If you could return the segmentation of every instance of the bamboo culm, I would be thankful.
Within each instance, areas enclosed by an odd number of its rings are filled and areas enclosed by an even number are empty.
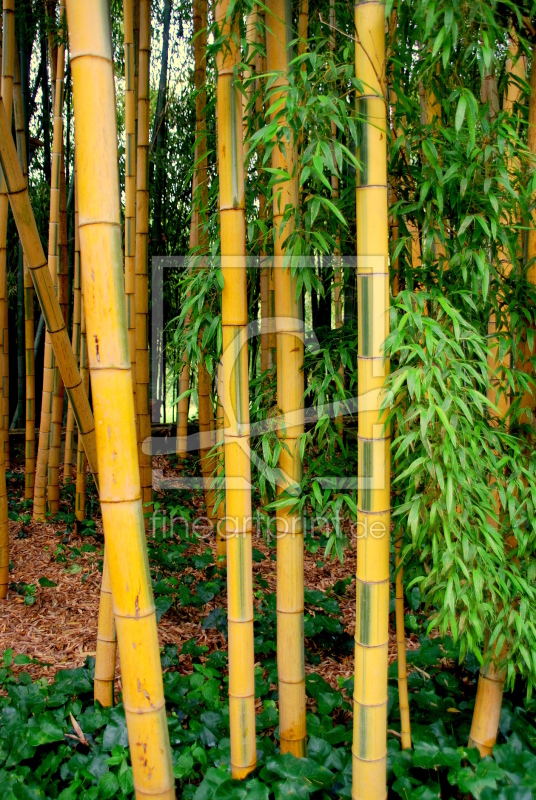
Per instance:
[[[220,219],[221,237],[221,265],[224,284],[222,295],[224,449],[227,555],[229,669],[229,707],[231,750],[231,771],[234,778],[245,778],[256,766],[255,696],[253,628],[251,474],[249,443],[249,397],[247,329],[248,319],[247,291],[245,198],[242,128],[242,112],[241,93],[233,75],[240,62],[240,49],[237,45],[238,21],[236,14],[232,17],[228,0],[215,5],[216,25],[227,43],[217,54],[217,127]]]
[[[161,800],[175,800],[175,790],[163,689],[155,611],[145,537],[130,359],[126,321],[118,169],[116,106],[108,0],[68,0],[67,5],[71,58],[79,198],[79,221],[82,276],[92,394],[94,403],[100,476],[100,499],[122,672],[123,701],[127,723],[136,800],[157,797]]]
[[[148,256],[149,234],[149,160],[150,136],[149,132],[150,116],[149,82],[150,74],[151,12],[151,0],[140,0],[138,94],[138,112],[136,186],[136,235],[135,284],[136,368],[136,399],[137,409],[140,476],[144,509],[145,513],[151,513],[152,493],[152,475],[151,456],[144,450],[144,442],[151,437],[151,423],[149,401],[148,301]]]
[[[301,318],[301,297],[297,297],[297,275],[291,276],[290,265],[284,265],[286,242],[294,223],[293,217],[282,227],[288,207],[295,209],[298,204],[298,190],[296,178],[296,146],[285,120],[279,117],[279,125],[284,133],[281,141],[272,150],[272,168],[289,173],[291,179],[275,184],[273,191],[274,260],[275,293],[278,299],[278,311],[275,318],[276,340],[277,404],[286,422],[280,427],[279,434],[284,441],[278,464],[284,479],[277,492],[293,493],[300,484],[302,475],[300,452],[300,439],[304,431],[303,400],[304,389],[303,364],[303,322]],[[277,509],[277,652],[281,751],[291,753],[298,757],[306,756],[306,719],[305,696],[303,532],[301,515],[293,509],[291,500],[288,506]],[[289,64],[292,59],[290,44],[292,37],[292,5],[290,0],[270,0],[266,6],[271,18],[267,19],[266,44],[268,72],[278,75],[273,84],[270,105],[283,95],[289,83]]]
[[[354,705],[354,731],[352,749],[353,774],[352,797],[356,800],[384,800],[387,796],[387,734],[390,514],[390,441],[381,412],[382,393],[389,366],[383,357],[382,346],[389,332],[389,286],[386,80],[385,41],[385,3],[381,0],[372,0],[355,4],[356,48],[356,77],[364,87],[358,97],[358,108],[363,121],[356,195],[358,313],[358,391],[360,411],[358,421],[358,526],[368,534],[358,538],[357,545]]]

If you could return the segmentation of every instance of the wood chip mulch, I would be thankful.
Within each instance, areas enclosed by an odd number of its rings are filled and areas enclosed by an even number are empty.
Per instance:
[[[0,628],[0,653],[12,647],[14,654],[26,654],[38,662],[14,668],[15,672],[25,669],[34,679],[45,677],[50,681],[58,670],[82,666],[87,656],[95,654],[100,583],[99,561],[102,557],[102,540],[89,535],[80,536],[55,523],[31,523],[23,528],[20,523],[10,522],[10,558],[14,565],[9,578],[23,592],[22,585],[35,585],[35,603],[25,606],[24,596],[11,589],[6,600],[1,603]],[[207,644],[211,650],[227,648],[225,638],[218,630],[202,630],[201,621],[213,607],[224,604],[221,597],[201,609],[189,607],[169,610],[159,624],[159,645],[174,644],[180,646],[189,639],[196,637],[198,644]],[[350,550],[342,566],[338,561],[328,562],[319,567],[317,563],[323,561],[320,551],[315,555],[305,552],[305,586],[325,591],[338,580],[355,574],[355,549],[350,541]],[[338,687],[338,677],[348,678],[353,674],[353,654],[340,658],[324,657],[320,664],[307,667],[307,671],[317,672],[334,688]],[[254,533],[254,546],[268,557],[254,565],[254,575],[259,574],[269,585],[268,591],[276,591],[276,563],[270,557],[275,548],[268,548],[262,536]],[[342,612],[341,625],[353,637],[355,623],[355,580],[351,581],[343,598],[337,596]],[[391,627],[389,642],[389,663],[396,659],[396,633]],[[84,552],[71,559],[72,548],[81,549],[87,543],[96,548],[94,552]],[[66,562],[58,562],[55,556],[58,547],[65,548]],[[186,673],[191,667],[190,657],[181,657],[181,667]],[[410,634],[407,638],[407,648],[418,648],[418,640]],[[57,583],[56,587],[43,587],[38,583],[41,577]],[[201,507],[204,500],[200,497],[190,501],[196,506]],[[203,552],[207,545],[203,542],[191,547]],[[119,667],[118,663],[116,690],[120,689]]]

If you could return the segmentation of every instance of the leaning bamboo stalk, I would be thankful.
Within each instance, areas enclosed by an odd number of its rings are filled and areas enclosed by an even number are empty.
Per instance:
[[[25,402],[25,499],[33,499],[33,494],[35,471],[35,368],[34,345],[34,299],[33,286],[26,259],[23,254],[24,288],[24,320],[25,342]],[[15,84],[14,99],[14,110],[17,150],[26,187],[28,183],[27,171],[28,167],[22,95],[20,80],[20,69],[16,64],[19,80]]]
[[[90,406],[82,385],[59,304],[48,268],[48,261],[44,254],[32,209],[27,188],[18,159],[7,116],[3,104],[0,104],[0,165],[5,177],[11,208],[27,260],[34,287],[40,304],[57,362],[67,391],[73,405],[76,420],[83,442],[90,467],[97,483],[97,466],[94,423]]]
[[[226,43],[217,53],[217,98],[218,106],[217,129],[222,273],[225,285],[222,294],[224,449],[225,468],[229,648],[229,703],[231,750],[231,770],[234,778],[244,778],[256,766],[255,703],[253,628],[251,474],[249,443],[249,410],[247,326],[248,321],[246,252],[245,194],[243,157],[241,92],[233,74],[240,63],[240,52],[237,15],[232,16],[229,0],[224,0],[215,5],[216,24]]]
[[[136,187],[136,248],[135,271],[136,355],[136,400],[137,406],[140,477],[143,503],[145,512],[149,511],[152,500],[152,462],[150,454],[144,453],[143,444],[151,435],[151,423],[149,405],[149,360],[148,337],[148,256],[149,234],[149,160],[150,134],[149,130],[150,112],[150,93],[149,89],[151,29],[151,0],[140,0],[139,66],[138,75],[138,126]]]
[[[65,59],[65,45],[63,41],[63,29],[65,18],[65,6],[63,0],[60,2],[59,27],[62,37],[57,48],[57,68],[56,72],[52,164],[51,207],[49,241],[49,267],[56,280],[58,299],[64,320],[67,320],[67,266],[68,254],[66,212],[66,192],[63,129],[63,114]],[[54,387],[50,428],[47,489],[49,512],[53,517],[59,510],[59,468],[63,422],[64,388],[59,369],[55,363],[54,368]]]
[[[278,463],[285,483],[278,487],[278,493],[295,490],[300,485],[302,474],[300,439],[304,431],[303,400],[304,387],[303,370],[303,323],[301,319],[301,301],[296,292],[297,276],[291,277],[290,265],[284,266],[286,242],[294,223],[292,216],[283,228],[284,216],[289,206],[294,210],[299,202],[296,177],[296,147],[285,119],[280,117],[278,126],[289,133],[272,150],[272,168],[287,173],[292,178],[276,183],[273,191],[274,262],[275,291],[278,307],[275,319],[277,355],[277,402],[280,412],[287,417],[279,435],[285,440]],[[303,632],[304,618],[303,530],[301,517],[290,504],[277,510],[277,654],[281,752],[290,752],[299,757],[306,755],[306,724],[304,646]],[[292,38],[292,6],[290,0],[271,0],[267,4],[268,14],[266,37],[267,71],[276,75],[270,105],[283,97],[289,84],[290,42]]]
[[[86,316],[88,350],[97,432],[97,446],[100,470],[100,497],[122,670],[122,685],[136,797],[175,800],[175,791],[162,679],[155,612],[147,553],[138,460],[138,453],[125,308],[121,236],[114,70],[112,60],[109,6],[107,0],[67,0],[70,39],[79,193],[79,217],[82,275]]]
[[[135,273],[136,265],[136,165],[137,154],[136,145],[137,96],[136,76],[138,65],[134,37],[134,0],[123,0],[124,22],[125,95],[125,229],[124,233],[125,249],[125,292],[126,312],[134,396],[136,405],[135,391],[136,387],[135,375],[136,357]]]
[[[10,462],[9,439],[9,351],[8,328],[8,295],[7,272],[7,228],[9,203],[6,192],[5,183],[3,178],[0,182],[0,317],[2,352],[1,358],[2,378],[2,408],[1,412],[2,420],[4,459],[5,466],[9,468]],[[16,42],[15,37],[15,0],[4,0],[3,5],[2,81],[2,101],[10,122],[12,117]]]
[[[382,347],[389,330],[388,188],[387,183],[387,127],[385,89],[385,3],[381,0],[372,0],[355,4],[356,50],[356,77],[364,88],[358,96],[358,106],[363,122],[359,158],[362,165],[358,175],[356,198],[358,309],[358,390],[360,411],[358,423],[358,524],[362,533],[357,542],[354,708],[354,731],[352,749],[353,773],[352,797],[356,800],[384,800],[387,795],[386,781],[388,672],[390,485],[389,435],[380,411],[383,389],[389,366],[384,361]]]

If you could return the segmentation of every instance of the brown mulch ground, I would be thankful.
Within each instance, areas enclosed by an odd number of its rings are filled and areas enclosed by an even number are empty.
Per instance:
[[[26,654],[38,662],[15,669],[28,671],[34,680],[44,676],[50,681],[58,669],[73,668],[83,665],[87,656],[95,654],[100,583],[99,560],[102,556],[102,546],[99,540],[91,536],[65,532],[65,527],[54,523],[43,524],[31,523],[23,529],[20,523],[10,522],[10,558],[14,565],[10,578],[12,583],[36,585],[35,603],[26,606],[22,595],[11,589],[7,599],[3,602],[0,620],[0,653],[12,647],[14,654]],[[159,624],[159,644],[176,644],[180,647],[187,640],[196,637],[198,644],[207,644],[211,650],[226,648],[225,637],[216,630],[202,630],[201,621],[214,606],[222,603],[221,597],[202,609],[188,607],[177,610],[171,607]],[[354,575],[355,559],[350,552],[342,565],[337,560],[318,567],[322,555],[305,552],[305,585],[310,588],[327,589],[339,579]],[[306,669],[320,673],[335,689],[339,677],[350,677],[353,673],[353,654],[338,660],[327,657],[318,665]],[[276,591],[276,566],[262,537],[254,532],[254,546],[268,556],[263,562],[253,564],[255,574],[259,573],[269,584],[267,591]],[[343,598],[337,598],[341,606],[343,628],[352,636],[355,624],[355,583],[354,579]],[[389,663],[396,659],[396,633],[390,629]],[[58,585],[54,587],[41,587],[38,580],[44,576]],[[64,547],[65,563],[58,562],[55,557],[58,547]],[[410,649],[418,646],[417,638],[409,636],[406,645]],[[184,671],[190,670],[190,657],[182,657]],[[96,548],[94,552],[81,552],[83,546],[89,544]],[[207,542],[191,546],[203,553]],[[201,508],[203,501],[201,497],[194,499],[193,504]],[[160,457],[158,467],[168,467]],[[116,688],[120,689],[119,677]]]

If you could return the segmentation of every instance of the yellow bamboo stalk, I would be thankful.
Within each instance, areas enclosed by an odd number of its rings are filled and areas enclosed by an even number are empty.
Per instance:
[[[137,129],[137,87],[136,76],[138,68],[134,34],[134,5],[137,5],[137,16],[139,20],[139,2],[135,3],[131,0],[123,0],[124,22],[125,93],[125,230],[124,234],[125,248],[125,295],[127,323],[135,405],[136,409],[135,391],[136,345],[135,282],[136,254],[136,169],[137,151],[136,147]]]
[[[34,298],[32,282],[25,255],[23,258],[24,286],[25,340],[25,388],[26,402],[25,425],[25,499],[33,499],[33,494],[35,471],[35,370],[34,347],[34,311],[33,306]],[[27,158],[22,97],[18,59],[16,59],[16,72],[13,96],[17,150],[26,186],[28,181],[27,170]]]
[[[469,747],[477,747],[482,757],[491,754],[497,739],[506,674],[506,669],[497,669],[493,662],[489,662],[486,666],[481,668],[478,679],[476,699],[469,740]]]
[[[354,732],[352,749],[353,769],[352,797],[356,800],[383,800],[387,797],[386,772],[389,582],[390,482],[389,435],[380,416],[381,396],[388,369],[381,348],[389,329],[388,202],[387,173],[387,142],[385,36],[385,5],[383,0],[372,0],[355,4],[356,48],[356,78],[362,82],[363,90],[358,97],[358,109],[363,118],[361,148],[358,157],[362,163],[358,176],[356,199],[358,306],[358,389],[359,400],[358,439],[358,522],[360,534],[357,545],[354,710]]]
[[[51,221],[57,222],[57,228],[49,233],[49,267],[52,258],[51,272],[56,275],[58,299],[64,319],[67,319],[68,297],[68,286],[67,282],[68,256],[66,205],[66,188],[63,131],[63,112],[65,57],[65,45],[61,40],[57,50],[57,66],[55,88],[54,126],[52,161],[53,185],[57,182],[57,192],[53,199],[51,194]],[[51,427],[49,445],[48,480],[48,500],[49,512],[53,517],[59,510],[59,469],[63,421],[64,387],[60,371],[55,363],[54,370],[54,392],[52,402]],[[65,19],[65,0],[61,0],[59,14],[60,30],[62,31]],[[52,214],[52,201],[55,207]]]
[[[6,193],[4,179],[0,183],[0,322],[2,330],[2,355],[1,359],[3,392],[2,393],[2,424],[5,467],[9,468],[10,464],[9,435],[9,351],[8,328],[8,297],[7,274],[7,226],[9,202]],[[4,107],[10,121],[12,116],[16,42],[15,37],[15,0],[3,0],[3,37],[2,60],[2,98]]]
[[[247,296],[245,199],[243,157],[241,93],[234,76],[235,68],[239,70],[240,50],[237,15],[232,16],[229,0],[223,0],[215,5],[215,17],[220,34],[225,37],[225,46],[217,53],[217,99],[218,105],[217,128],[222,271],[224,282],[222,295],[224,447],[225,469],[229,648],[229,704],[231,747],[231,767],[233,778],[244,778],[256,765],[254,660],[253,633],[251,471],[249,448],[249,396],[247,330],[248,317]]]
[[[139,429],[138,437],[140,474],[143,506],[146,513],[151,511],[152,495],[152,457],[143,451],[143,442],[151,436],[151,425],[149,401],[148,300],[148,255],[149,233],[149,163],[148,159],[150,143],[149,123],[150,119],[150,94],[149,89],[150,67],[151,19],[151,0],[140,0],[139,57],[138,84],[138,116],[136,216],[135,304],[136,346],[136,398]]]
[[[107,549],[105,549],[103,561],[103,570],[100,595],[94,681],[94,699],[105,707],[112,707],[114,699],[114,685],[117,649],[117,638],[113,605],[112,591],[109,568]]]
[[[146,547],[132,387],[131,366],[126,325],[120,219],[116,111],[108,0],[68,0],[67,5],[70,38],[77,161],[79,184],[79,220],[82,274],[86,315],[88,351],[97,431],[97,448],[100,470],[100,497],[122,669],[123,696],[137,800],[154,797],[171,800],[175,798],[173,773],[164,699],[155,613]]]
[[[78,524],[85,519],[87,479],[87,460],[82,441],[82,437],[78,434],[77,449],[77,462],[75,505],[75,516]],[[87,356],[87,347],[85,318],[83,298],[83,290],[81,296],[80,344],[80,372],[83,388],[87,397],[89,394],[89,366]],[[75,241],[79,244],[78,213],[76,216]]]
[[[220,480],[224,475],[224,418],[223,401],[224,395],[222,362],[218,364],[217,377],[217,406],[216,425],[218,449],[217,454],[218,462],[217,475]],[[216,535],[216,553],[218,564],[222,567],[226,567],[226,555],[227,551],[225,517],[225,499],[219,503],[217,510]]]
[[[293,226],[293,219],[283,227],[284,213],[288,206],[297,207],[298,195],[296,178],[296,148],[288,127],[290,138],[276,144],[272,152],[272,168],[285,170],[292,178],[274,185],[273,213],[275,294],[277,298],[276,335],[277,403],[281,413],[289,416],[280,433],[285,442],[278,462],[286,485],[278,486],[278,493],[299,487],[301,480],[300,438],[304,431],[303,402],[303,324],[300,311],[301,304],[296,293],[297,276],[291,277],[290,266],[284,267],[285,244]],[[277,642],[281,752],[290,752],[298,757],[306,755],[305,682],[303,627],[304,596],[303,591],[303,533],[301,517],[288,506],[277,510]],[[283,97],[287,86],[290,55],[289,48],[292,37],[292,6],[290,0],[270,0],[266,6],[270,16],[267,22],[266,41],[267,71],[277,75],[273,86],[282,90],[270,98],[272,104]],[[280,119],[280,126],[284,129],[287,121]]]
[[[74,235],[75,239],[74,248],[73,302],[73,315],[71,344],[76,363],[79,364],[80,357],[81,319],[81,283],[80,260],[80,249],[78,223],[77,173],[75,158],[74,171],[74,203],[75,207],[74,214]],[[64,483],[70,483],[72,479],[72,465],[75,451],[74,434],[74,411],[69,400],[67,416],[65,440],[64,471]]]

